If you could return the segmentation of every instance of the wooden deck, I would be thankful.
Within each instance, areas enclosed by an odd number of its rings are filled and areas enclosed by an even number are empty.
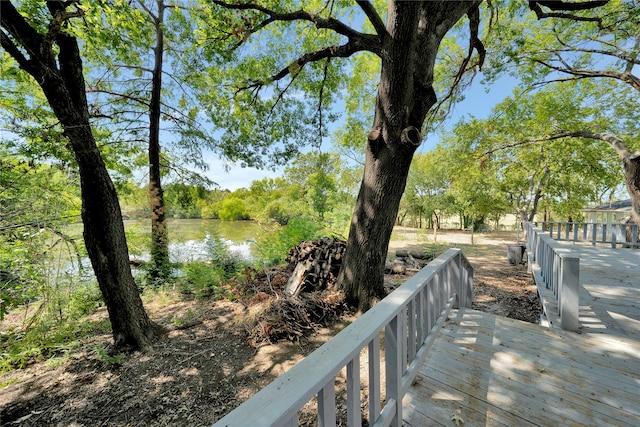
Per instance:
[[[576,334],[472,310],[461,310],[452,314],[435,342],[416,380],[403,400],[405,426],[459,425],[470,426],[640,426],[640,343],[633,340],[599,334]]]
[[[437,338],[416,380],[403,400],[405,426],[553,426],[640,426],[640,251],[574,246],[580,255],[580,333],[567,332],[467,309],[453,312]]]
[[[601,333],[632,338],[640,341],[640,250],[620,249],[575,245],[567,244],[580,259],[580,289],[579,298],[580,302],[579,313],[580,331],[584,333]],[[557,304],[551,290],[544,289],[544,285],[538,284],[538,288],[551,322],[555,325],[560,323],[557,310]]]

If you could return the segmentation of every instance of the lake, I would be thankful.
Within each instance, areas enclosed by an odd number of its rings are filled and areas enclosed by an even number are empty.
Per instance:
[[[224,242],[232,253],[248,260],[252,259],[252,252],[253,243],[259,239],[265,232],[255,221],[225,221],[209,219],[169,219],[168,223],[169,237],[169,254],[172,262],[186,262],[209,259],[210,247],[213,238],[218,237]],[[133,256],[144,259],[148,259],[148,246],[150,231],[150,219],[145,219],[124,221],[131,253]]]

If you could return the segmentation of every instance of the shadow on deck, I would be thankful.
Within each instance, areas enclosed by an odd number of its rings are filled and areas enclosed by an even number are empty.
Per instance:
[[[601,426],[607,425],[626,426],[640,426],[640,341],[600,334],[578,334],[544,327],[468,309],[453,312],[435,342],[416,380],[403,400],[405,426],[451,425],[478,426],[576,425]]]

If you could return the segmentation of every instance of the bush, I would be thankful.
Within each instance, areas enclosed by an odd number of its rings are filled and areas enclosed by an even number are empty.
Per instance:
[[[218,213],[221,220],[227,221],[231,221],[244,219],[248,219],[249,217],[244,201],[238,198],[234,197],[230,197],[221,202],[221,207]]]
[[[211,297],[218,299],[224,297],[222,285],[225,274],[223,269],[205,262],[192,262],[183,268],[185,275],[179,281],[179,289],[183,294],[194,295],[196,299]]]
[[[311,218],[298,218],[292,220],[284,227],[280,230],[272,234],[266,235],[263,239],[257,246],[257,256],[264,264],[271,265],[276,265],[284,262],[290,249],[305,240],[311,240],[321,236],[319,223]]]

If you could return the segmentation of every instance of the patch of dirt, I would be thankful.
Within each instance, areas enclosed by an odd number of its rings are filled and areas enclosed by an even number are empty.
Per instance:
[[[468,257],[474,266],[474,283],[472,308],[481,311],[525,321],[535,324],[539,323],[542,310],[534,281],[527,269],[527,265],[511,265],[506,262],[506,257],[494,255],[482,257]]]
[[[294,365],[355,319],[351,313],[343,311],[339,319],[326,327],[315,321],[313,333],[295,342],[280,342],[255,347],[250,344],[242,319],[247,317],[250,307],[246,302],[190,302],[146,307],[154,320],[168,328],[168,335],[156,344],[151,354],[108,355],[104,350],[112,340],[109,335],[97,336],[83,344],[83,351],[74,354],[58,366],[43,362],[0,375],[0,426],[209,426]],[[468,257],[476,269],[473,308],[537,323],[541,316],[535,288],[525,266],[510,266],[505,258],[487,246],[485,254]],[[395,288],[410,276],[387,275],[386,287]],[[273,282],[265,282],[255,295],[263,294],[273,286]],[[106,311],[93,316],[106,318]]]

